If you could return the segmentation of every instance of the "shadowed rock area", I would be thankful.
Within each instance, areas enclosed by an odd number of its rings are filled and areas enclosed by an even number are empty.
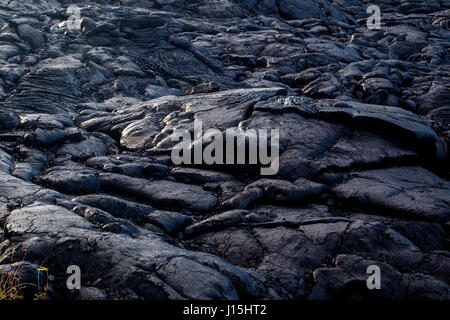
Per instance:
[[[381,29],[368,29],[366,8],[373,3],[363,0],[93,0],[0,0],[0,274],[24,265],[26,285],[25,294],[31,297],[43,286],[41,265],[49,269],[49,299],[450,299],[450,1],[378,0],[381,11]],[[213,128],[224,134],[227,129],[280,129],[279,171],[274,176],[262,176],[257,165],[175,165],[171,158],[173,132],[178,129],[194,130],[194,120],[202,120],[204,130]],[[368,290],[366,282],[369,265],[378,265],[382,273],[381,290]],[[81,290],[68,290],[66,269],[72,264],[81,267]]]

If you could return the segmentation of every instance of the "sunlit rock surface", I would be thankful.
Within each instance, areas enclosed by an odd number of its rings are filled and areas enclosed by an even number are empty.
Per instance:
[[[50,269],[49,297],[76,299],[372,299],[450,299],[450,184],[449,180],[450,102],[450,5],[448,1],[382,0],[381,30],[367,28],[367,2],[358,0],[203,0],[138,0],[114,1],[0,0],[0,272],[7,272],[23,264],[27,281],[37,279],[39,265]],[[273,176],[262,176],[257,168],[245,165],[174,165],[169,156],[176,143],[170,139],[174,129],[193,130],[194,120],[201,120],[205,129],[280,129],[279,172]],[[66,268],[78,264],[82,273],[82,289],[70,291],[66,286]],[[382,290],[367,290],[367,266],[378,265],[383,273]],[[37,292],[31,287],[25,293],[30,296]]]

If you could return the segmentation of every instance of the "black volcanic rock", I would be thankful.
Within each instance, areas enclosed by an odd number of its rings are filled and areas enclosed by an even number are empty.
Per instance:
[[[450,188],[449,1],[381,0],[381,29],[368,29],[367,1],[355,0],[147,0],[10,0],[0,4],[0,276],[23,265],[25,282],[41,281],[40,266],[50,269],[48,299],[446,299],[450,299]],[[279,158],[269,165],[280,165],[274,176],[262,176],[260,164],[173,164],[171,153],[178,142],[171,138],[178,128],[193,134],[195,120],[202,121],[204,131],[215,128],[227,143],[226,130],[279,130]],[[76,264],[82,270],[82,290],[66,289],[67,267]],[[381,290],[368,290],[366,283],[369,265],[378,265],[382,271]],[[27,286],[24,294],[33,299],[35,287]],[[208,147],[197,136],[195,146]],[[76,14],[71,4],[81,9],[78,21]]]

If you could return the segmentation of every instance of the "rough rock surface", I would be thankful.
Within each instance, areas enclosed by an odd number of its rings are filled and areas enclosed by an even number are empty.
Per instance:
[[[424,1],[404,0],[379,1],[382,13],[381,30],[367,29],[367,0],[200,0],[125,0],[0,0],[0,273],[7,273],[23,264],[28,282],[35,282],[41,265],[50,269],[49,298],[106,299],[450,299],[450,84],[450,2],[443,0]],[[192,131],[194,120],[201,120],[205,129],[280,129],[279,173],[273,177],[261,176],[258,169],[247,165],[174,165],[169,156],[175,144],[170,135],[179,127]],[[76,264],[82,270],[82,290],[66,289],[66,267]],[[380,266],[382,274],[381,290],[366,289],[367,269],[371,264]],[[72,3],[80,8],[80,22],[66,10]],[[31,296],[37,292],[31,288],[24,293]]]

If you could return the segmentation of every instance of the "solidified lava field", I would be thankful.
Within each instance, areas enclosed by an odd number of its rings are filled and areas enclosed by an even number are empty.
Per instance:
[[[49,299],[373,299],[450,299],[450,142],[450,0],[441,0],[161,0],[85,1],[55,0],[0,0],[0,275],[20,270],[24,288],[24,297],[44,293]],[[257,164],[174,164],[172,154],[177,144],[172,138],[177,129],[192,133],[195,119],[206,129],[279,130],[279,153],[275,175],[262,175]],[[381,289],[369,290],[366,286],[369,265],[381,269]],[[68,266],[77,266],[81,272],[81,289],[67,286]],[[378,4],[381,14],[380,27],[371,27],[367,7]]]

